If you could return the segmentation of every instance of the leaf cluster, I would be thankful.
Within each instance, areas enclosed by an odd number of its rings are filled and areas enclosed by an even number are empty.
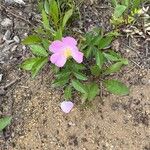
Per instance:
[[[136,11],[134,10],[139,10],[142,3],[143,1],[144,3],[144,0],[140,1],[142,0],[111,0],[112,4],[113,8],[114,6],[114,11],[111,19],[111,23],[116,26],[118,26],[126,24],[130,24],[134,22],[135,22],[136,16],[135,18],[136,14],[137,13],[132,13]]]
[[[69,59],[63,68],[58,68],[52,65],[52,69],[55,74],[55,79],[52,83],[52,87],[56,88],[61,87],[64,91],[64,99],[71,99],[76,90],[81,96],[83,102],[91,101],[99,94],[100,90],[100,84],[102,83],[105,88],[110,92],[114,94],[125,95],[129,93],[129,89],[125,85],[119,81],[115,79],[109,80],[108,76],[120,71],[122,67],[128,64],[128,60],[124,58],[118,53],[111,49],[111,44],[114,39],[118,36],[118,33],[113,31],[113,32],[106,33],[102,30],[98,28],[94,28],[93,30],[89,32],[82,36],[79,40],[80,45],[79,46],[80,50],[84,53],[85,58],[83,64],[77,64],[73,59]],[[30,71],[33,79],[47,63],[51,54],[48,49],[51,41],[60,39],[66,34],[68,27],[67,25],[73,14],[74,7],[71,2],[66,4],[61,1],[51,0],[45,0],[40,3],[41,7],[40,8],[42,16],[42,24],[39,28],[35,29],[35,34],[31,35],[24,39],[22,43],[29,46],[32,56],[24,61],[21,65],[21,68],[25,70]],[[126,8],[117,3],[116,6],[119,11],[115,10],[115,16],[120,17]],[[90,82],[89,77],[92,77],[99,80],[97,82]]]

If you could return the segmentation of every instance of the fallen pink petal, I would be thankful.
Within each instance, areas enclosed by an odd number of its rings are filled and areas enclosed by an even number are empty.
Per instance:
[[[63,67],[65,64],[68,58],[72,57],[77,63],[82,63],[83,59],[83,53],[79,51],[78,47],[77,46],[77,42],[73,37],[67,36],[69,37],[62,38],[62,40],[61,41],[57,40],[52,42],[49,48],[49,50],[53,53],[50,58],[50,61],[54,64],[59,67]]]
[[[61,108],[64,113],[69,113],[72,109],[74,105],[71,101],[63,101],[60,105]]]

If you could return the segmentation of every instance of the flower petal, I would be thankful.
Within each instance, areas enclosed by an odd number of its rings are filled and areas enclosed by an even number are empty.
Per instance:
[[[75,50],[72,50],[72,56],[75,60],[76,62],[81,63],[83,62],[83,53],[79,51]]]
[[[62,38],[62,42],[67,45],[75,45],[73,46],[77,45],[77,41],[72,37],[68,36],[64,38]]]
[[[55,53],[51,55],[50,60],[52,63],[59,67],[63,67],[65,64],[67,59],[62,55],[60,54],[62,53]]]
[[[63,47],[63,42],[62,42],[58,40],[57,40],[53,42],[52,42],[50,46],[49,45],[49,50],[54,53],[57,53],[61,51]]]
[[[71,111],[74,105],[71,101],[63,101],[60,106],[63,112],[68,113]]]

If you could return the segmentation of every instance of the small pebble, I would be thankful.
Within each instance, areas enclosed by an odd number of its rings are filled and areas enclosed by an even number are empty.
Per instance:
[[[16,51],[17,47],[18,47],[18,45],[14,45],[11,49],[11,53],[12,52]]]
[[[12,20],[8,19],[10,18],[5,18],[1,23],[2,26],[5,27],[11,26],[13,24]]]
[[[18,36],[14,36],[13,40],[17,43],[20,43],[20,40]]]
[[[2,80],[3,74],[0,74],[0,83]]]
[[[11,4],[16,3],[25,5],[25,2],[22,0],[5,0],[5,3],[7,3]]]
[[[70,126],[75,126],[76,124],[70,121],[68,124]]]
[[[10,40],[11,33],[10,30],[7,30],[4,35],[3,39],[4,41],[9,40]]]

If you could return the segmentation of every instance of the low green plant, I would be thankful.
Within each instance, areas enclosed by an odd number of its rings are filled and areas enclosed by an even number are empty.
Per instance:
[[[141,3],[145,1],[143,0],[112,0],[112,5],[114,8],[114,12],[111,19],[111,23],[116,26],[124,25],[127,24],[131,24],[135,22],[136,20],[136,16],[139,15],[140,7],[141,7]]]
[[[6,125],[7,126],[11,123],[12,117],[4,117],[0,119],[0,133],[5,127],[6,129]]]
[[[55,79],[52,83],[53,88],[59,87],[64,89],[64,99],[72,99],[72,95],[75,93],[75,89],[80,94],[83,102],[90,102],[99,94],[100,90],[100,84],[102,83],[105,88],[110,92],[115,94],[124,95],[128,94],[129,90],[124,84],[119,81],[115,79],[110,79],[109,76],[121,70],[122,67],[128,64],[128,60],[124,58],[118,53],[111,49],[111,44],[113,40],[117,37],[118,33],[116,32],[112,32],[106,33],[100,29],[96,28],[91,31],[80,36],[78,41],[79,45],[78,46],[81,52],[77,51],[77,44],[75,39],[71,37],[71,42],[66,44],[70,46],[70,45],[74,47],[72,51],[67,47],[64,49],[66,50],[59,54],[58,58],[62,59],[66,59],[65,62],[55,62],[54,60],[57,54],[59,53],[54,50],[49,51],[49,46],[56,48],[56,47],[52,46],[55,42],[59,43],[66,39],[62,37],[68,35],[70,29],[68,25],[69,21],[73,14],[75,5],[67,5],[66,9],[62,9],[62,4],[64,8],[64,3],[60,3],[59,1],[51,0],[45,0],[41,7],[42,15],[42,23],[44,24],[35,30],[35,34],[31,35],[24,39],[22,43],[28,45],[32,53],[32,57],[27,59],[21,64],[21,68],[25,70],[30,71],[33,79],[37,74],[44,66],[48,62],[50,57],[52,63],[51,65],[53,69]],[[90,81],[89,77],[93,77],[93,80]],[[62,51],[62,49],[57,48],[58,51]],[[77,59],[75,55],[80,55]],[[84,60],[81,59],[84,54]],[[75,60],[69,58],[73,57]],[[64,43],[61,43],[66,45],[65,41]],[[56,67],[60,65],[62,67]]]

